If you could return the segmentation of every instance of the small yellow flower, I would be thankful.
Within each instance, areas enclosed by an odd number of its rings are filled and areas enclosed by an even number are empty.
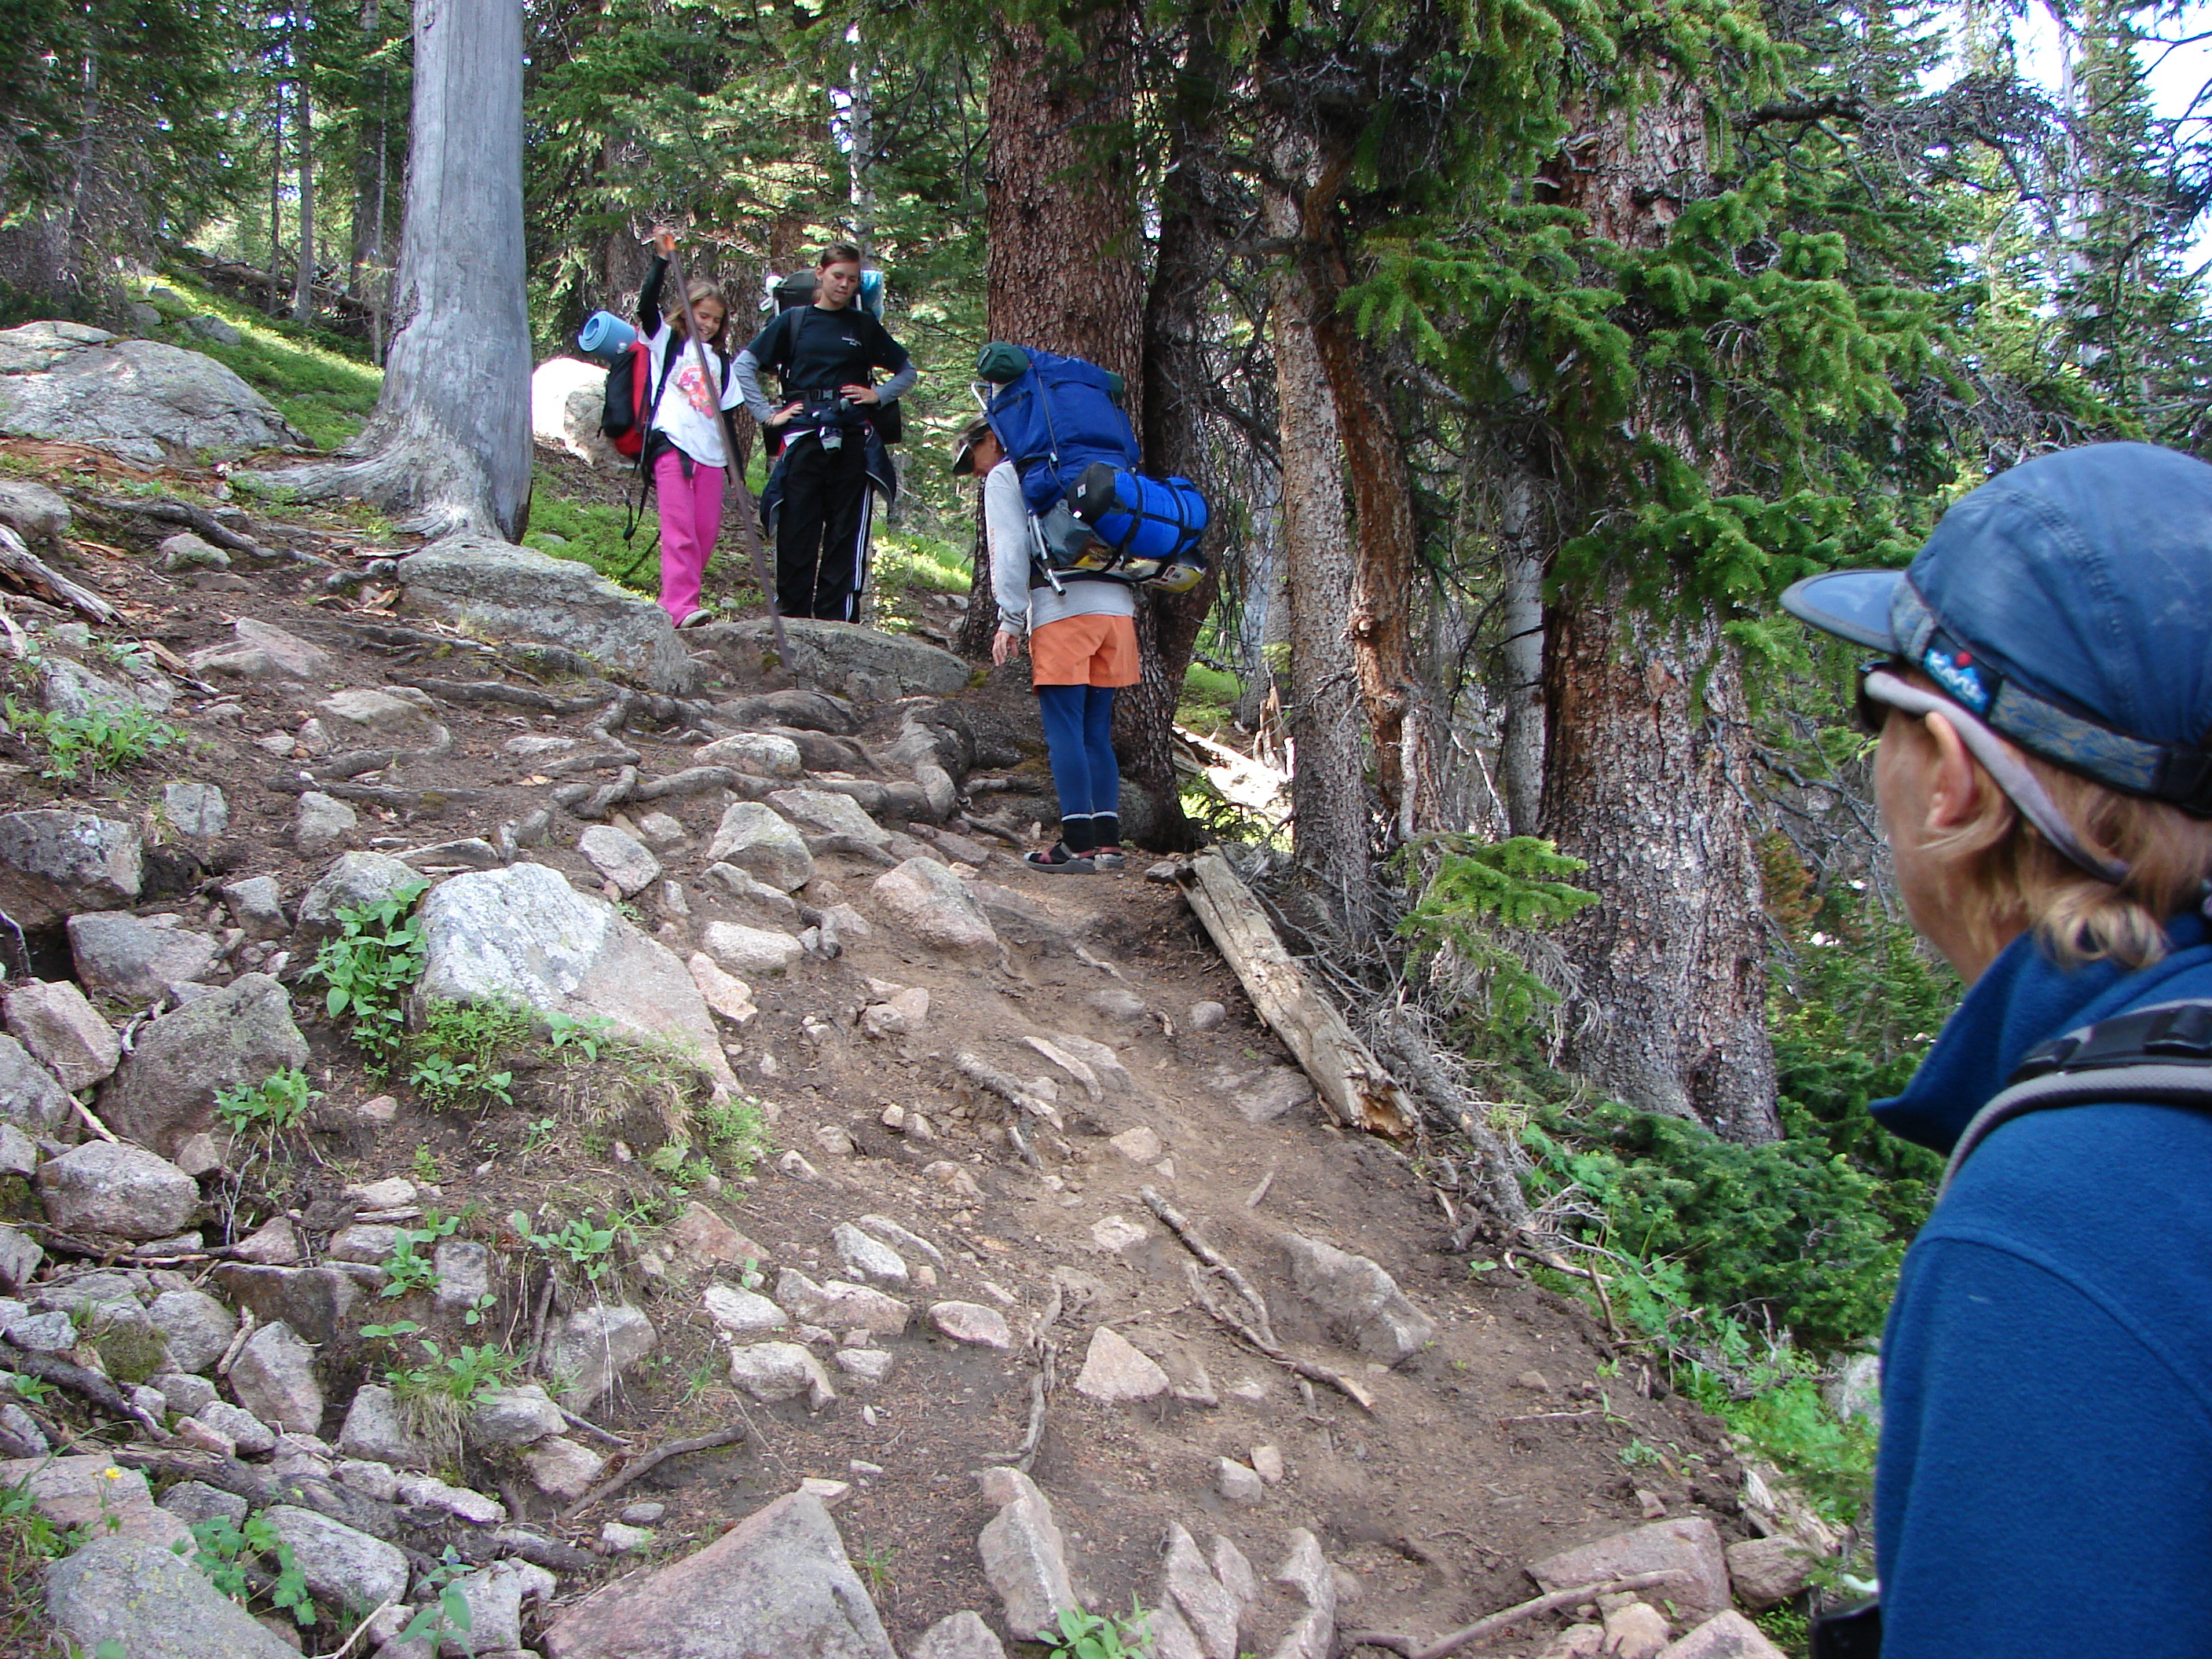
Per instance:
[[[124,1472],[119,1467],[111,1466],[102,1472],[103,1478],[111,1481],[120,1480],[124,1476]]]

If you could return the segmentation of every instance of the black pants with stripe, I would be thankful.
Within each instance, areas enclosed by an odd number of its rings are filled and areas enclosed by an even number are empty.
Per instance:
[[[782,501],[777,518],[777,608],[784,616],[848,621],[856,620],[856,605],[870,526],[865,434],[848,433],[839,448],[826,451],[813,434],[794,439],[783,459],[785,478]]]

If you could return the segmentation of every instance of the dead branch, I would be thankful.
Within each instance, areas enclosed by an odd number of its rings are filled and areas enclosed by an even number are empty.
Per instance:
[[[571,1427],[603,1443],[626,1449],[632,1444],[627,1438],[595,1425],[564,1407],[556,1406],[564,1419]]]
[[[1065,1297],[1065,1288],[1055,1280],[1050,1304],[1031,1329],[1028,1345],[1038,1357],[1039,1369],[1032,1377],[1030,1416],[1024,1438],[1018,1448],[996,1460],[1027,1473],[1040,1445],[1046,1419],[1046,1401],[1056,1381],[1056,1354],[1047,1334],[1061,1313]]]
[[[1343,1125],[1394,1137],[1410,1135],[1419,1125],[1418,1108],[1287,952],[1266,912],[1218,849],[1208,848],[1185,864],[1176,876],[1190,902],[1260,1013],[1309,1073],[1332,1115]]]
[[[1378,1415],[1374,1395],[1355,1379],[1314,1362],[1304,1360],[1261,1340],[1258,1333],[1218,1303],[1205,1276],[1194,1262],[1186,1262],[1186,1271],[1194,1297],[1211,1316],[1265,1357],[1310,1382],[1317,1381],[1345,1395],[1370,1415]]]
[[[744,1442],[752,1437],[750,1429],[742,1425],[737,1427],[672,1442],[628,1463],[621,1474],[599,1486],[562,1512],[562,1520],[570,1520],[586,1509],[617,1494],[663,1462],[674,1457]]]
[[[158,1436],[161,1431],[160,1425],[150,1415],[132,1405],[107,1377],[82,1366],[21,1347],[5,1337],[0,1335],[0,1356],[5,1357],[8,1368],[70,1390],[112,1419],[133,1423]]]
[[[1463,1629],[1419,1647],[1412,1638],[1389,1632],[1355,1630],[1339,1638],[1342,1651],[1347,1653],[1360,1646],[1381,1647],[1411,1659],[1440,1659],[1533,1618],[1608,1594],[1636,1592],[1686,1579],[1687,1574],[1677,1569],[1644,1573],[1547,1594],[1488,1616]]]
[[[1279,1347],[1264,1299],[1234,1266],[1199,1237],[1192,1223],[1148,1184],[1140,1189],[1140,1199],[1202,1262],[1224,1279],[1237,1290],[1252,1312],[1254,1328],[1268,1347]]]
[[[1064,1131],[1063,1118],[1056,1107],[1027,1091],[1019,1082],[971,1053],[956,1053],[952,1061],[955,1069],[969,1080],[1008,1101],[1018,1109],[1050,1124],[1057,1131]]]
[[[120,615],[105,599],[61,574],[32,553],[14,528],[0,525],[0,580],[36,598],[68,607],[100,623],[112,623]]]
[[[1244,1202],[1245,1207],[1255,1209],[1263,1201],[1271,1188],[1278,1172],[1279,1164],[1271,1164],[1262,1178],[1246,1196]]]

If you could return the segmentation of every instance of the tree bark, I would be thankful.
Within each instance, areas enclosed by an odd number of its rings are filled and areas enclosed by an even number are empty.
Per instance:
[[[1543,586],[1546,545],[1538,484],[1524,466],[1510,459],[1501,483],[1499,537],[1503,558],[1502,622],[1504,637],[1500,650],[1505,683],[1499,759],[1499,781],[1510,834],[1527,836],[1540,833],[1545,749]]]
[[[1560,935],[1596,1023],[1570,1038],[1565,1060],[1599,1087],[1637,1109],[1703,1121],[1723,1137],[1753,1143],[1778,1138],[1774,1060],[1765,1026],[1765,952],[1760,878],[1743,785],[1750,760],[1740,661],[1709,605],[1691,597],[1679,572],[1648,602],[1631,604],[1631,570],[1617,566],[1592,582],[1559,594],[1545,617],[1546,750],[1542,822],[1561,850],[1589,862],[1588,884],[1599,896]],[[1686,192],[1706,187],[1705,114],[1692,88],[1662,76],[1658,97],[1588,120],[1559,156],[1565,203],[1586,213],[1591,234],[1633,249],[1662,246]],[[1656,392],[1634,417],[1638,428],[1664,430],[1676,453],[1695,453]],[[1724,484],[1729,457],[1708,450],[1703,465],[1712,482]],[[1607,508],[1603,499],[1576,503],[1587,522]],[[1638,555],[1656,566],[1674,550],[1651,547]]]
[[[1142,322],[1145,296],[1134,179],[1125,139],[1133,109],[1134,19],[1121,6],[1105,6],[1074,21],[1085,49],[1073,65],[1060,63],[1031,25],[1008,25],[996,46],[990,74],[988,165],[986,179],[986,327],[988,337],[1088,360],[1125,377],[1129,410],[1143,408]],[[980,552],[957,648],[972,659],[987,659],[996,622],[987,556]]]
[[[433,537],[465,531],[512,538],[523,528],[532,471],[527,389],[532,360],[525,288],[521,177],[521,9],[500,0],[416,0],[414,98],[406,210],[392,312],[398,322],[377,409],[343,462],[291,470],[272,477],[309,496],[349,494],[412,515],[407,527]]]
[[[1353,600],[1352,544],[1344,494],[1342,447],[1336,408],[1315,336],[1316,295],[1300,264],[1284,260],[1271,276],[1271,320],[1280,410],[1283,512],[1282,553],[1288,570],[1291,661],[1285,714],[1296,756],[1291,781],[1297,860],[1337,910],[1346,933],[1355,939],[1372,935],[1375,904],[1358,675],[1346,630]],[[1281,185],[1270,181],[1262,191],[1269,236],[1286,239],[1299,234],[1300,201]],[[1282,178],[1296,178],[1303,170],[1296,143],[1277,139],[1275,172]]]

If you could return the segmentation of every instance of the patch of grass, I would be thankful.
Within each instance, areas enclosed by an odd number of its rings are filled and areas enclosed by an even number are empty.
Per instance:
[[[75,781],[82,772],[95,777],[110,775],[144,761],[154,751],[180,741],[184,734],[179,728],[140,709],[98,709],[79,715],[51,714],[31,708],[10,696],[0,701],[0,720],[14,732],[41,744],[46,751],[40,775],[51,781]]]
[[[530,528],[523,544],[555,557],[584,563],[619,585],[642,594],[658,593],[659,573],[657,554],[649,551],[655,544],[658,525],[656,509],[650,501],[631,538],[624,540],[625,510],[622,504],[578,500],[550,492],[551,480],[541,474],[539,487],[532,498]]]
[[[948,542],[923,535],[878,529],[874,538],[875,575],[879,590],[921,589],[931,592],[967,593],[971,585],[969,554]]]
[[[408,1043],[415,1061],[409,1080],[434,1108],[452,1109],[513,1103],[513,1070],[500,1065],[501,1058],[527,1048],[532,1038],[532,1018],[522,1009],[501,1003],[463,1004],[441,1000],[430,1005],[422,1028]]]
[[[749,1173],[770,1148],[763,1103],[746,1095],[731,1094],[718,1101],[708,1101],[696,1114],[700,1129],[706,1146],[724,1165],[739,1177]]]
[[[335,337],[322,336],[227,299],[185,278],[165,275],[154,284],[186,295],[186,303],[139,295],[173,325],[193,315],[216,315],[240,331],[240,343],[232,346],[176,325],[168,329],[173,341],[222,362],[273,403],[287,419],[319,448],[335,448],[356,436],[374,409],[383,383],[383,372],[334,348]]]
[[[1194,662],[1188,667],[1176,716],[1179,723],[1209,734],[1229,724],[1237,702],[1243,694],[1243,684],[1235,674]]]

